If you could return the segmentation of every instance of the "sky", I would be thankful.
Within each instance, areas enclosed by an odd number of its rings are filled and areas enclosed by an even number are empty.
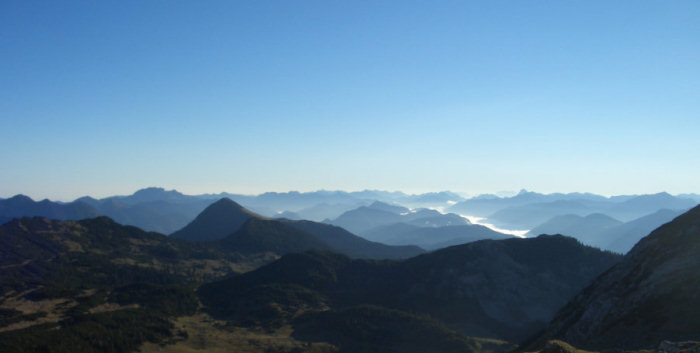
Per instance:
[[[0,198],[21,193],[39,199],[71,200],[84,194],[97,197],[130,193],[142,187],[159,186],[188,193],[289,191],[384,189],[414,193],[445,190],[473,194],[525,188],[543,193],[583,191],[604,194],[700,193],[700,1],[237,1],[4,1],[0,3]]]

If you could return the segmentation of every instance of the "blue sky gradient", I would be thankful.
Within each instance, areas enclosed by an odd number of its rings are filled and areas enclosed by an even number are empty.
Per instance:
[[[1,1],[0,10],[0,198],[22,193],[35,197],[69,200],[82,195],[126,194],[144,186],[172,187],[187,193],[381,189],[415,192],[450,190],[471,194],[525,188],[542,192],[586,191],[607,194],[700,192],[700,1],[461,1],[451,2],[403,1],[79,1],[75,2]]]

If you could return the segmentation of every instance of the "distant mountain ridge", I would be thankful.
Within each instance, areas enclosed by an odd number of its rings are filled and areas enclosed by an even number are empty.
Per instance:
[[[70,220],[76,220],[95,217],[101,215],[99,211],[90,205],[84,202],[77,202],[65,204],[61,204],[49,201],[50,200],[35,201],[27,196],[20,194],[4,200],[0,200],[0,216],[8,219],[26,217],[43,217],[55,219]]]
[[[620,253],[626,253],[643,237],[663,224],[668,222],[683,213],[682,211],[672,211],[665,208],[653,213],[628,222],[623,223],[608,216],[600,214],[594,214],[583,217],[576,215],[557,216],[530,231],[526,236],[535,236],[541,234],[563,234],[575,237],[585,244]]]
[[[396,223],[390,225],[377,227],[361,234],[367,239],[391,245],[416,245],[428,250],[433,250],[450,246],[462,244],[485,239],[509,239],[514,237],[512,236],[497,232],[483,226],[477,225],[461,225],[434,227],[422,227],[413,225],[409,223]]]
[[[536,236],[542,234],[562,234],[575,237],[585,244],[603,248],[611,241],[605,239],[605,232],[624,223],[606,215],[597,213],[595,214],[590,214],[585,217],[573,214],[569,214],[556,216],[549,220],[530,230],[525,236]]]
[[[665,192],[649,195],[626,195],[607,197],[591,194],[572,193],[568,194],[540,194],[531,192],[521,191],[518,195],[507,198],[472,198],[449,207],[446,211],[474,216],[485,217],[487,222],[506,229],[531,229],[545,222],[554,217],[570,214],[584,216],[595,213],[600,213],[619,220],[625,222],[665,209],[677,211],[684,211],[698,204],[696,200],[687,197],[673,196]]]
[[[161,188],[148,188],[140,190],[129,196],[118,196],[110,197],[99,200],[89,197],[82,197],[72,202],[64,203],[54,202],[47,200],[36,202],[26,196],[18,195],[12,198],[0,201],[0,220],[24,217],[32,217],[37,216],[60,220],[77,220],[90,218],[105,215],[124,225],[133,225],[146,230],[167,234],[181,228],[213,201],[193,196],[184,195],[174,190],[168,191]]]
[[[361,207],[345,212],[335,219],[324,221],[327,223],[339,226],[357,234],[362,234],[378,227],[399,223],[405,223],[425,227],[434,227],[450,225],[470,225],[468,220],[455,214],[443,214],[436,210],[422,208],[412,210],[403,206],[388,204],[377,201],[370,205]]]
[[[29,205],[36,202],[23,195],[17,195],[18,198],[32,201],[24,205],[13,204],[14,198],[0,199],[0,222],[7,221],[13,218],[28,216],[43,216],[54,219],[75,220],[105,215],[122,224],[136,226],[145,230],[168,234],[180,229],[192,220],[211,203],[219,199],[226,197],[261,215],[272,217],[283,211],[298,212],[299,218],[320,221],[327,218],[334,218],[344,212],[375,201],[430,204],[445,205],[448,201],[455,202],[463,199],[460,196],[450,192],[446,192],[411,195],[400,192],[392,192],[369,190],[356,192],[332,191],[298,192],[294,191],[283,193],[270,192],[257,195],[247,195],[226,193],[194,195],[186,195],[174,190],[168,190],[158,187],[149,187],[138,190],[131,195],[113,196],[97,199],[87,196],[81,197],[72,202],[54,202],[47,200],[41,201],[49,205],[37,206]]]
[[[279,255],[310,250],[333,250],[355,258],[363,258],[392,259],[405,258],[421,254],[424,250],[416,246],[391,246],[369,241],[355,235],[339,227],[310,221],[296,221],[281,219],[272,219],[255,214],[228,198],[223,198],[205,209],[189,224],[182,229],[173,233],[171,237],[199,243],[218,241],[223,248],[248,254],[259,252],[271,252]]]
[[[247,195],[223,193],[217,194],[186,195],[174,190],[168,190],[157,187],[150,187],[136,191],[133,195],[114,196],[98,199],[86,196],[72,202],[32,201],[11,205],[15,198],[0,199],[0,223],[21,216],[44,216],[54,219],[73,220],[105,215],[122,224],[133,225],[146,230],[169,234],[184,227],[209,205],[222,197],[228,197],[255,213],[269,217],[275,217],[283,212],[287,218],[320,221],[326,219],[337,219],[342,213],[378,202],[416,209],[433,208],[464,215],[486,217],[485,223],[490,223],[505,229],[530,229],[556,216],[569,213],[584,216],[593,213],[601,213],[623,221],[629,221],[663,209],[683,211],[698,204],[697,194],[686,194],[675,196],[664,193],[649,195],[627,195],[607,197],[586,193],[554,194],[541,194],[523,190],[513,197],[499,197],[495,195],[479,196],[467,199],[448,191],[443,192],[411,195],[405,193],[369,190],[355,192],[331,191],[268,193],[257,195]],[[351,229],[355,234],[367,229]],[[29,199],[18,195],[18,199]]]

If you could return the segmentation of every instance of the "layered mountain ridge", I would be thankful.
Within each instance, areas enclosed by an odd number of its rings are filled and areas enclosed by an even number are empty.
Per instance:
[[[369,241],[335,226],[308,221],[296,221],[281,219],[272,219],[258,215],[227,198],[223,198],[209,206],[184,228],[172,234],[171,237],[194,242],[218,242],[222,246],[232,251],[239,251],[245,253],[271,252],[279,255],[310,250],[327,250],[336,251],[352,257],[361,258],[394,259],[412,257],[425,251],[416,246],[391,246]]]

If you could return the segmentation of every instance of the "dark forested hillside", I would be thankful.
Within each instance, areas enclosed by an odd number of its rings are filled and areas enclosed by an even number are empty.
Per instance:
[[[354,258],[393,259],[398,259],[409,258],[425,252],[424,250],[414,245],[392,246],[370,241],[355,235],[339,227],[322,223],[307,221],[285,221],[291,226],[313,235],[330,246],[334,251],[342,253]]]
[[[3,352],[130,352],[146,341],[158,342],[172,335],[170,317],[193,314],[199,305],[194,290],[196,284],[258,266],[270,258],[245,257],[239,254],[222,252],[216,248],[193,245],[155,233],[146,232],[134,227],[120,225],[105,217],[78,221],[58,221],[41,218],[25,218],[13,220],[0,227],[0,346]]]
[[[363,304],[371,304],[411,312],[427,313],[467,335],[517,340],[541,328],[568,299],[597,275],[619,260],[620,256],[583,246],[574,239],[556,236],[531,239],[515,239],[500,241],[483,241],[453,247],[400,262],[355,260],[339,255],[318,252],[288,255],[273,263],[250,273],[205,285],[199,290],[204,302],[215,314],[242,322],[258,315],[251,315],[251,311],[267,313],[259,324],[283,321],[303,309],[340,308]]]

